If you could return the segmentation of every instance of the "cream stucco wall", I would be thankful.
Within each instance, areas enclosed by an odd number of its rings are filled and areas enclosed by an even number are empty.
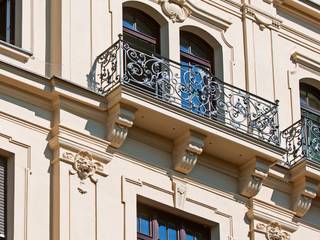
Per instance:
[[[175,213],[179,216],[209,225],[211,229],[211,240],[267,239],[267,233],[270,226],[279,226],[280,240],[286,240],[287,233],[291,240],[320,239],[320,165],[306,162],[292,168],[282,166],[284,149],[263,143],[219,125],[204,121],[199,117],[131,91],[119,88],[106,97],[89,90],[91,73],[96,57],[117,40],[122,31],[122,5],[138,8],[153,16],[161,25],[161,55],[180,63],[179,41],[179,31],[183,29],[199,35],[216,50],[216,75],[225,82],[248,91],[273,102],[279,100],[279,126],[282,131],[300,118],[299,81],[308,78],[313,85],[320,87],[320,18],[299,16],[290,10],[290,1],[248,0],[229,1],[219,0],[203,0],[173,1],[190,10],[192,14],[182,22],[173,22],[162,10],[160,1],[138,0],[134,1],[106,0],[92,1],[60,0],[54,1],[28,0],[22,1],[21,44],[18,48],[0,42],[0,154],[9,160],[8,197],[8,240],[33,240],[136,239],[136,220],[137,202],[146,204]],[[174,155],[176,151],[184,150],[195,141],[203,142],[197,162],[190,173],[184,174],[174,170]],[[84,160],[89,175],[83,176],[76,164],[80,160]],[[179,195],[178,188],[184,189],[184,193]],[[309,16],[317,13],[307,12]]]

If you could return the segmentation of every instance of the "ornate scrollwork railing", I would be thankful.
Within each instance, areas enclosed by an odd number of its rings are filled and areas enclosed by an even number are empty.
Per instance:
[[[287,151],[286,156],[286,164],[290,166],[303,159],[307,159],[313,161],[320,162],[320,122],[314,118],[307,116],[303,116],[300,120],[288,128],[284,130],[281,134],[285,141]],[[318,118],[320,119],[319,115]]]
[[[152,53],[148,53],[134,48],[120,38],[117,42],[97,57],[95,73],[96,79],[96,91],[102,94],[107,94],[120,84],[132,87],[137,90],[178,107],[211,120],[219,122],[267,142],[275,145],[279,145],[278,117],[278,104],[270,102],[264,99],[233,86],[223,82],[214,76],[206,69],[199,66],[186,66],[156,55]]]

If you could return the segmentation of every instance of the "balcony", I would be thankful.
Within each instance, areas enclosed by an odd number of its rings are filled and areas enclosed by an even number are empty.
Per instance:
[[[190,140],[195,132],[200,135],[196,138],[201,138],[203,143],[202,155],[204,160],[212,158],[229,162],[238,166],[242,165],[254,158],[260,158],[273,163],[281,160],[286,150],[280,147],[280,134],[278,124],[278,102],[274,103],[224,82],[215,77],[210,71],[199,66],[187,66],[141,49],[141,47],[135,47],[121,38],[97,57],[91,72],[92,80],[92,88],[97,92],[105,96],[108,104],[109,117],[122,106],[126,109],[129,108],[134,117],[133,126],[129,133],[129,138],[159,148],[159,143],[154,139],[163,138],[163,150],[168,152],[172,151],[183,136],[189,136]]]
[[[278,104],[271,102],[233,86],[223,82],[214,76],[206,69],[196,66],[185,66],[160,56],[133,48],[129,43],[125,42],[120,38],[118,41],[97,57],[95,71],[96,81],[95,90],[104,95],[107,95],[120,85],[128,86],[136,91],[157,99],[201,117],[209,120],[213,122],[217,122],[271,144],[275,145],[279,145],[278,117]]]
[[[281,134],[285,142],[287,151],[286,156],[286,165],[291,166],[305,159],[314,162],[320,163],[320,116],[316,114],[303,110],[302,118],[291,126],[284,130]]]

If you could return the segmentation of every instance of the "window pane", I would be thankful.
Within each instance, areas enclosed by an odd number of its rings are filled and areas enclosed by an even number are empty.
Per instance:
[[[143,234],[146,235],[150,236],[150,220],[148,218],[140,217],[138,219],[138,232]]]
[[[190,53],[189,51],[189,47],[190,45],[186,38],[182,35],[180,41],[180,50],[181,52]]]
[[[167,240],[167,229],[165,225],[160,224],[159,227],[159,233],[158,231],[159,236],[159,240]]]
[[[126,20],[123,20],[123,26],[129,29],[130,29],[134,30],[134,23],[130,22]]]
[[[203,45],[196,43],[198,42],[192,41],[191,44],[191,53],[196,56],[207,60],[211,60],[212,58],[213,57],[208,54],[212,51],[208,51],[208,48]]]
[[[172,226],[169,226],[168,231],[168,240],[177,240],[177,230],[173,227],[175,226],[170,225]]]
[[[320,111],[320,102],[319,98],[313,95],[314,94],[309,94],[308,99],[309,97],[309,106],[312,108]]]

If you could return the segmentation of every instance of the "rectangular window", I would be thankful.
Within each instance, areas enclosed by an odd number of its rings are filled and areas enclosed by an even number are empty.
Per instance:
[[[179,217],[163,211],[155,209],[145,205],[138,204],[137,211],[137,239],[140,240],[211,240],[210,235],[210,227],[208,226],[193,222]]]
[[[7,196],[7,163],[6,159],[5,159],[0,156],[0,240],[5,240],[6,238],[6,220],[7,210],[7,200],[6,202]]]
[[[8,43],[13,44],[15,43],[15,28],[14,30],[15,22],[15,0],[0,0],[0,40],[4,41]]]

